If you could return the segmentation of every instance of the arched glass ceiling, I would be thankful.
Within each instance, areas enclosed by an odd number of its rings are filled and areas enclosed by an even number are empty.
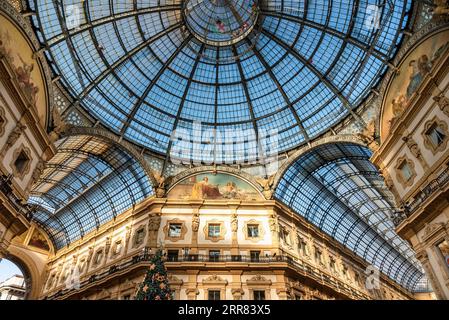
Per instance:
[[[35,205],[36,211],[33,218],[47,233],[57,249],[61,248],[80,238],[114,218],[135,204],[153,194],[153,190],[147,175],[141,166],[132,156],[116,145],[95,137],[80,135],[62,139],[58,144],[58,152],[47,164],[42,176],[34,186],[28,203]]]
[[[376,168],[369,160],[371,153],[368,148],[348,143],[339,143],[320,146],[308,152],[295,161],[280,180],[275,192],[275,197],[290,207],[296,212],[341,243],[404,287],[412,291],[424,275],[422,268],[410,246],[395,233],[392,218],[395,214],[395,208],[388,202],[389,192]]]
[[[186,141],[179,148],[185,151],[179,157],[221,163],[255,159],[258,148],[255,138],[260,136],[262,145],[273,145],[273,136],[277,133],[272,152],[285,151],[309,141],[349,115],[379,80],[396,51],[402,37],[400,30],[407,26],[411,0],[397,0],[343,1],[223,0],[187,1],[173,0],[45,1],[29,0],[29,7],[37,13],[31,18],[48,59],[64,85],[86,111],[116,133],[153,151],[168,155],[178,142],[169,142],[174,129],[185,130],[181,134]],[[379,5],[378,24],[373,8]],[[230,143],[230,148],[222,148],[223,143]]]

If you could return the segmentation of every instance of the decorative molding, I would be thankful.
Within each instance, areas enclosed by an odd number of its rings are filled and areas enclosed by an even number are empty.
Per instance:
[[[176,242],[180,240],[184,240],[185,236],[185,235],[187,232],[187,228],[185,225],[185,221],[177,218],[169,220],[167,220],[166,224],[163,229],[165,238],[165,240],[169,240],[173,242]],[[181,227],[181,232],[179,237],[174,237],[170,236],[170,230],[169,228],[171,224],[179,224]]]
[[[10,164],[12,171],[14,177],[19,179],[22,180],[30,171],[30,169],[32,161],[31,150],[27,147],[25,147],[22,143],[13,153],[12,160]],[[16,167],[15,163],[22,152],[27,156],[28,160],[26,160],[26,162],[25,166],[20,173]]]
[[[449,28],[449,20],[437,20],[439,21],[432,20],[414,33],[401,47],[401,48],[397,53],[392,63],[395,67],[388,70],[382,81],[379,89],[380,109],[379,108],[378,126],[381,130],[380,122],[383,121],[383,116],[387,103],[386,99],[397,72],[408,57],[418,46],[429,38]],[[380,132],[380,136],[382,136],[382,132]],[[385,143],[381,140],[381,144]]]
[[[7,121],[4,108],[1,105],[0,107],[0,137],[2,137],[4,135],[5,131],[5,127],[7,123]]]
[[[424,229],[424,232],[422,237],[422,241],[424,242],[428,240],[438,232],[445,229],[445,224],[443,223],[430,223],[432,224],[427,224]]]
[[[228,281],[215,274],[212,275],[202,281],[203,285],[213,285],[226,286],[228,283]]]
[[[147,231],[145,225],[140,225],[135,231],[133,236],[132,243],[132,248],[137,248],[141,246],[145,243],[145,239],[147,235]],[[140,232],[143,232],[142,240],[138,241],[137,237]]]
[[[433,155],[435,155],[439,152],[446,150],[447,145],[449,140],[449,135],[448,126],[446,122],[441,120],[436,116],[435,115],[432,119],[427,121],[424,125],[424,129],[421,134],[423,138],[424,142],[424,146],[431,151]],[[445,136],[443,141],[440,145],[436,146],[432,143],[427,133],[428,131],[433,125],[435,125],[443,130],[443,132]]]
[[[203,229],[203,231],[205,235],[205,239],[213,242],[217,242],[224,239],[225,238],[226,230],[225,226],[224,225],[224,221],[213,219],[208,221],[207,222]],[[215,224],[220,225],[220,233],[218,237],[210,237],[208,232],[210,223],[211,224]]]
[[[19,12],[6,0],[0,0],[0,11],[5,13],[8,18],[17,26],[20,28],[33,52],[33,56],[40,68],[44,80],[47,97],[47,117],[45,125],[48,126],[50,111],[53,110],[54,104],[54,93],[52,81],[52,72],[46,59],[38,39],[32,27],[27,18],[26,18]]]
[[[10,148],[15,144],[24,132],[27,127],[21,123],[19,121],[16,126],[9,134],[6,142],[2,149],[1,154],[2,156],[6,156],[5,155]]]
[[[411,154],[419,161],[425,171],[429,169],[429,167],[427,163],[422,154],[421,150],[418,145],[418,144],[411,133],[405,132],[402,139],[405,143]]]
[[[414,162],[410,160],[404,156],[397,158],[397,162],[395,168],[396,172],[396,176],[398,181],[404,189],[413,185],[413,183],[417,175],[416,173],[415,166]],[[405,178],[402,173],[400,169],[400,167],[405,161],[409,166],[412,173],[411,177],[407,180]]]
[[[445,96],[443,92],[440,95],[433,97],[433,99],[437,105],[444,114],[449,117],[449,98]]]
[[[258,274],[247,280],[246,281],[247,285],[271,285],[272,283],[272,281],[266,278],[259,274]]]
[[[265,235],[265,231],[263,227],[261,222],[254,219],[252,219],[244,222],[244,226],[242,231],[243,231],[245,239],[254,242],[258,242],[263,239]],[[248,225],[257,225],[258,227],[258,236],[256,237],[249,237],[248,232]]]

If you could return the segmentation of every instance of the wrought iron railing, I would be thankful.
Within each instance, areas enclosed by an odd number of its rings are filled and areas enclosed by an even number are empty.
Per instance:
[[[290,257],[285,255],[265,256],[261,256],[257,257],[253,256],[237,255],[216,255],[212,256],[206,255],[189,255],[180,256],[163,256],[168,267],[173,266],[173,263],[182,262],[187,265],[190,263],[274,263],[282,262],[293,268],[299,273],[331,287],[340,292],[356,299],[370,299],[369,295],[357,290],[346,283],[317,269],[306,263],[297,261]],[[140,263],[149,262],[153,256],[148,249],[144,249],[142,252],[125,261],[113,266],[99,273],[92,275],[86,279],[76,284],[71,288],[60,290],[54,294],[47,296],[46,299],[56,299],[70,293],[74,293],[86,286],[100,281],[113,274],[127,269]]]
[[[33,215],[33,207],[28,204],[24,204],[20,198],[15,195],[12,188],[12,184],[11,180],[12,176],[0,175],[0,191],[9,199],[8,204],[12,206],[16,211],[24,216],[27,220],[31,220]]]
[[[417,193],[412,201],[404,205],[401,213],[396,216],[393,220],[397,227],[403,221],[407,218],[411,216],[424,202],[438,191],[442,190],[448,186],[449,180],[449,167],[447,167],[437,178],[431,181],[421,190]]]

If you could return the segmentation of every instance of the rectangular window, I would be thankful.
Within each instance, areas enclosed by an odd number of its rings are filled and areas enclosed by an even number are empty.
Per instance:
[[[220,237],[220,224],[209,224],[208,227],[208,236],[211,238],[216,238]]]
[[[167,255],[168,262],[169,261],[175,262],[179,260],[178,259],[179,251],[177,250],[168,250]]]
[[[218,290],[208,290],[208,300],[221,300],[220,297],[220,291]]]
[[[250,251],[250,256],[251,262],[259,262],[260,258],[260,251]]]
[[[411,169],[409,163],[405,161],[403,161],[399,167],[399,171],[400,170],[403,177],[405,181],[409,181],[411,178],[413,174]]]
[[[445,262],[446,267],[448,267],[449,269],[449,242],[446,240],[444,240],[437,245],[437,247],[443,258]]]
[[[266,300],[265,295],[265,291],[263,290],[255,290],[253,291],[254,295],[254,300]]]
[[[218,250],[210,250],[209,253],[209,261],[213,262],[217,262],[219,261],[220,251]]]
[[[442,128],[436,123],[435,123],[427,130],[426,134],[431,142],[435,148],[442,144],[444,141],[446,137]]]
[[[183,224],[177,223],[170,223],[169,226],[169,237],[174,238],[179,238],[181,237],[182,225]]]
[[[249,238],[255,238],[259,237],[259,225],[255,224],[249,224],[247,227],[247,234]]]

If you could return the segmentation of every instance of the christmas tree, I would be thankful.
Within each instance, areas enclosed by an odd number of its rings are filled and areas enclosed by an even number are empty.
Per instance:
[[[172,300],[172,292],[169,287],[168,283],[167,274],[167,270],[162,259],[162,251],[158,250],[151,260],[151,263],[148,270],[144,280],[140,285],[136,295],[136,300]]]

